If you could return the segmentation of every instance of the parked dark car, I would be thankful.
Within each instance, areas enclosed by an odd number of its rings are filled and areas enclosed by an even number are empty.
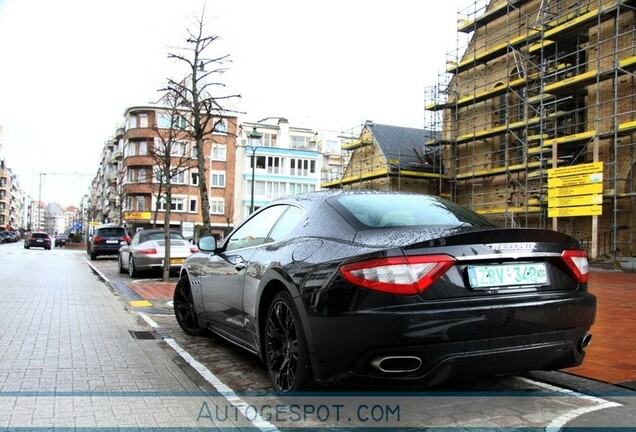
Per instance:
[[[0,233],[0,243],[10,243],[11,241],[11,236],[8,230],[1,230]]]
[[[586,255],[574,238],[551,230],[499,228],[474,212],[438,197],[410,194],[351,191],[324,191],[279,199],[260,209],[231,233],[219,246],[211,236],[199,240],[200,252],[189,257],[183,265],[174,295],[175,318],[186,333],[199,336],[210,330],[263,358],[275,391],[282,393],[309,389],[315,384],[428,387],[456,377],[519,373],[531,370],[550,370],[580,365],[591,336],[589,331],[595,317],[596,299],[587,292],[588,266]]]
[[[61,247],[66,245],[68,241],[69,237],[69,235],[65,233],[59,233],[55,238],[55,247]]]
[[[49,234],[45,232],[32,232],[27,234],[24,241],[24,248],[29,249],[32,247],[41,247],[45,249],[51,250],[51,238]]]
[[[95,227],[92,237],[87,245],[87,251],[90,256],[91,260],[96,260],[98,256],[107,255],[118,255],[118,252],[121,246],[128,244],[130,240],[127,230],[123,227],[113,224],[105,224]]]

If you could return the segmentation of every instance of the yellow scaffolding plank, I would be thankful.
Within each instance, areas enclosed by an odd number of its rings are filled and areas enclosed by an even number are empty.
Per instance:
[[[502,4],[484,13],[475,19],[471,20],[465,20],[459,23],[458,32],[469,33],[486,24],[506,14],[509,6],[514,6],[527,0],[512,0]]]
[[[498,167],[489,169],[479,170],[473,172],[461,173],[456,175],[456,179],[459,180],[467,179],[475,177],[485,177],[485,176],[502,174],[508,172],[513,172],[522,171],[526,169],[539,167],[542,163],[539,161],[521,164],[511,165],[507,167]]]
[[[618,67],[622,69],[629,70],[636,68],[636,56],[633,56],[619,61]]]
[[[596,130],[592,130],[576,134],[558,137],[550,139],[544,139],[542,147],[535,147],[527,149],[527,154],[532,155],[543,153],[541,152],[551,151],[551,147],[556,144],[565,144],[582,141],[593,139],[597,134]]]
[[[578,86],[582,85],[586,85],[596,81],[597,80],[598,70],[592,70],[548,85],[544,86],[544,91],[548,93],[566,89],[569,87],[576,85]]]
[[[502,134],[510,130],[514,130],[537,124],[542,120],[544,120],[560,116],[564,114],[563,112],[557,112],[545,117],[546,118],[537,117],[508,124],[478,131],[474,133],[466,134],[459,136],[456,141],[459,144],[468,142],[479,139],[483,139]]]
[[[636,130],[636,120],[635,120],[623,123],[621,123],[618,127],[618,132],[621,133],[629,133],[635,130]]]
[[[344,185],[385,177],[399,177],[429,179],[446,179],[446,176],[431,172],[422,172],[409,170],[391,171],[387,168],[384,168],[376,170],[349,176],[337,180],[321,183],[322,187],[327,188],[340,185]]]
[[[362,145],[366,145],[369,143],[363,143],[361,139],[357,139],[350,142],[343,144],[342,147],[343,150],[352,150],[364,146]]]

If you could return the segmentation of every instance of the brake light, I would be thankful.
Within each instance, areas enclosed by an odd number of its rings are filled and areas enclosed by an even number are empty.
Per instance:
[[[141,255],[152,255],[157,254],[157,250],[154,248],[151,248],[147,249],[141,249],[137,252]]]
[[[191,255],[192,254],[199,252],[199,249],[196,247],[193,246],[191,247],[190,248]]]
[[[572,273],[578,283],[586,283],[588,280],[588,264],[587,255],[585,251],[581,250],[566,250],[562,252],[561,256],[564,262]]]
[[[105,239],[103,238],[98,236],[94,236],[92,239],[93,244],[94,243],[98,243]]]
[[[120,241],[123,241],[127,243],[130,243],[130,237],[126,236],[122,237]]]
[[[421,293],[437,280],[455,263],[455,259],[447,255],[428,255],[424,256],[409,256],[377,259],[349,264],[342,266],[340,270],[343,277],[350,283],[380,292],[402,295],[412,295]]]

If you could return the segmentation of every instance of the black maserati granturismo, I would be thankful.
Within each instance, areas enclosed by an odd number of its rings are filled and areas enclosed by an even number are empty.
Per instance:
[[[276,392],[302,391],[317,385],[336,384],[423,388],[454,378],[521,373],[532,370],[552,370],[579,365],[583,360],[596,310],[596,298],[587,292],[588,264],[586,253],[574,238],[552,230],[500,228],[466,208],[434,196],[372,191],[322,191],[278,199],[256,211],[219,244],[212,236],[200,238],[199,251],[184,262],[174,294],[175,318],[186,333],[198,336],[210,331],[262,357]]]

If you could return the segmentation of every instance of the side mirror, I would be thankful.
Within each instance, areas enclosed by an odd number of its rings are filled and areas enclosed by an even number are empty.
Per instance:
[[[217,245],[216,238],[211,235],[207,235],[202,237],[198,241],[197,245],[200,251],[205,252],[212,252],[216,250],[217,249]]]

